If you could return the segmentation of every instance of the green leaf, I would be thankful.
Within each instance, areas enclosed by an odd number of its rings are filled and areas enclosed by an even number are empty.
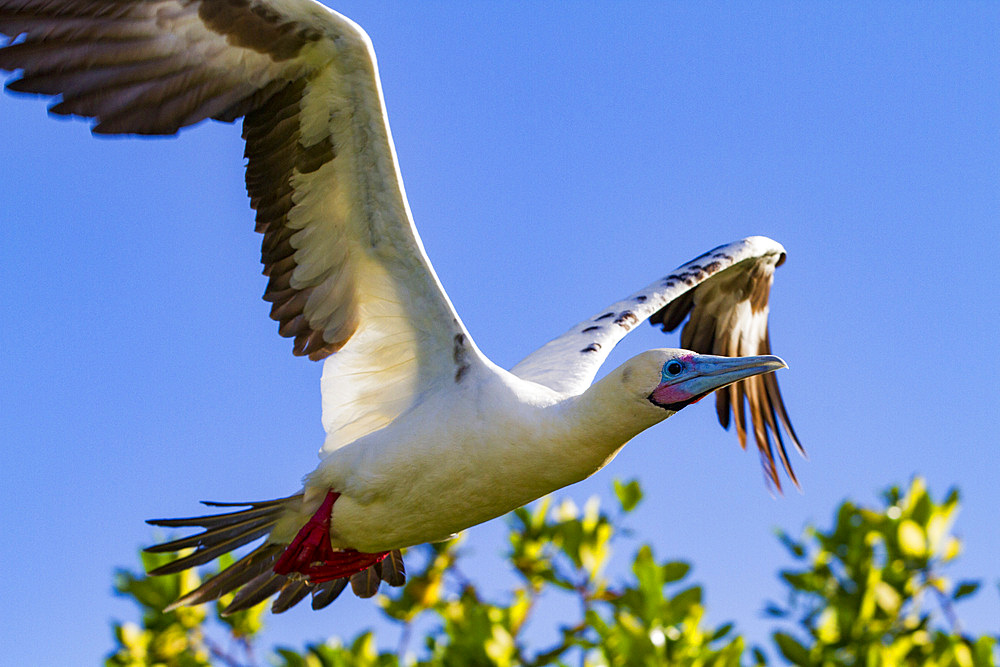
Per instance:
[[[632,568],[638,584],[638,592],[647,600],[657,600],[662,599],[662,590],[665,583],[662,578],[662,569],[655,562],[650,545],[643,545],[638,551],[635,557]]]
[[[802,559],[805,555],[805,550],[802,543],[794,541],[784,530],[778,529],[774,532],[782,544],[796,559]]]
[[[783,656],[792,663],[796,665],[810,665],[809,656],[807,649],[792,636],[782,632],[774,632],[773,638]]]
[[[777,618],[783,618],[789,615],[787,611],[779,607],[773,603],[768,603],[764,610],[765,615]]]
[[[614,489],[623,510],[626,513],[631,512],[638,504],[642,500],[643,494],[638,481],[633,479],[628,482],[623,484],[621,481],[616,479],[614,482]]]
[[[664,583],[669,583],[681,580],[688,574],[691,568],[691,564],[680,561],[673,561],[664,564],[662,567]]]
[[[682,591],[672,598],[670,602],[672,606],[683,614],[689,613],[692,606],[701,604],[703,595],[701,586],[693,586]]]
[[[733,623],[726,623],[718,628],[711,636],[710,641],[715,641],[724,637],[731,631],[733,627]]]
[[[955,600],[974,594],[980,587],[980,582],[976,581],[967,580],[959,583],[952,594],[952,599]]]
[[[276,651],[280,657],[285,661],[280,663],[281,667],[307,667],[307,662],[301,655],[290,649],[278,647]]]
[[[977,640],[973,645],[975,665],[994,665],[995,663],[993,658],[994,650],[997,645],[997,638],[984,635]]]
[[[873,589],[875,600],[880,608],[890,615],[895,616],[898,612],[903,602],[903,599],[894,587],[884,581],[875,582]]]

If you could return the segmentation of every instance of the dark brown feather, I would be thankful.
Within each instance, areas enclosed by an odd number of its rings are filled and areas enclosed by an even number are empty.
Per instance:
[[[76,63],[63,64],[52,71],[44,71],[39,68],[34,69],[31,75],[11,82],[7,87],[12,91],[52,95],[62,94],[67,97],[79,96],[89,91],[121,89],[156,78],[165,77],[193,69],[196,66],[168,57],[160,57],[136,62],[123,63],[96,69]]]
[[[271,608],[272,613],[276,614],[281,613],[294,606],[312,591],[313,586],[304,580],[293,580],[289,579],[273,602]]]
[[[369,598],[373,596],[377,593],[381,580],[381,563],[378,562],[355,574],[350,577],[350,583],[353,591],[359,598]]]
[[[393,587],[398,587],[404,585],[406,580],[404,561],[400,550],[392,550],[386,558],[381,563],[381,578],[389,585]]]
[[[272,315],[278,322],[281,335],[294,338],[293,353],[318,360],[341,348],[358,327],[360,319],[349,272],[333,265],[292,289],[292,275],[298,267],[287,217],[294,207],[292,178],[316,172],[336,157],[336,148],[329,136],[303,145],[300,134],[300,105],[311,75],[306,66],[290,66],[291,78],[266,78],[265,70],[244,72],[220,66],[224,58],[194,56],[204,50],[218,52],[219,34],[232,49],[243,48],[255,52],[253,63],[281,63],[297,57],[305,46],[325,37],[317,28],[289,19],[268,3],[257,0],[186,0],[178,4],[154,0],[5,0],[0,12],[0,32],[12,38],[0,50],[0,68],[22,72],[8,87],[19,92],[63,96],[50,108],[53,113],[95,118],[95,134],[175,134],[180,128],[211,118],[232,121],[243,115],[247,165],[246,183],[258,230],[264,233],[261,259],[269,279],[264,298],[273,303]],[[303,313],[312,292],[333,274],[340,283],[341,311],[334,322],[312,321]],[[165,24],[199,18],[207,29],[167,35]]]
[[[270,279],[264,295],[265,300],[273,303],[270,316],[279,322],[279,332],[282,336],[295,338],[293,353],[320,359],[339,349],[353,333],[359,321],[350,287],[344,290],[346,308],[351,309],[331,331],[325,332],[313,327],[303,312],[313,289],[308,287],[291,288],[291,277],[297,265],[291,239],[295,232],[287,226],[287,218],[294,204],[291,195],[291,179],[295,173],[311,173],[335,158],[335,147],[328,139],[309,146],[300,143],[298,109],[306,82],[294,81],[273,97],[263,106],[250,112],[245,118],[243,135],[247,143],[245,154],[248,159],[246,183],[252,206],[257,212],[257,229],[265,234],[262,249],[264,272]],[[339,280],[350,280],[346,272],[341,272]]]
[[[147,522],[153,525],[172,527],[201,527],[207,529],[200,533],[149,547],[145,551],[153,553],[171,552],[196,547],[194,552],[150,571],[151,576],[175,573],[209,562],[219,556],[267,535],[284,512],[287,505],[298,501],[302,494],[296,494],[285,498],[251,503],[204,502],[206,505],[220,507],[250,507],[242,510],[206,516],[174,519],[155,519]],[[241,587],[269,572],[278,556],[284,550],[282,545],[265,543],[175,602],[170,608],[190,604],[197,604],[215,599]],[[250,590],[240,600],[254,591]]]
[[[164,519],[150,519],[145,522],[150,525],[166,527],[198,527],[209,528],[224,525],[230,525],[236,522],[269,515],[280,509],[282,504],[301,495],[297,495],[262,503],[226,503],[207,501],[201,501],[204,505],[220,507],[238,507],[250,505],[249,509],[233,512],[195,517]]]
[[[174,134],[181,128],[217,114],[231,105],[234,100],[245,96],[247,89],[241,86],[234,86],[224,80],[199,73],[180,73],[177,87],[144,94],[135,100],[128,110],[106,115],[104,119],[93,128],[93,132],[100,134],[119,134],[133,132],[140,134]]]
[[[197,588],[187,593],[166,608],[167,611],[182,606],[190,606],[214,600],[242,586],[265,572],[270,571],[277,558],[283,550],[281,545],[264,544],[234,563],[226,569],[205,581]]]
[[[333,602],[341,593],[346,587],[348,583],[348,578],[340,578],[321,583],[315,586],[313,591],[311,605],[314,610],[319,610],[324,608]]]
[[[285,575],[279,575],[268,569],[241,587],[232,600],[221,613],[224,616],[253,607],[280,590],[284,586],[288,579]]]
[[[284,20],[279,14],[264,3],[250,0],[200,0],[199,15],[206,25],[217,32],[226,35],[230,43],[270,55],[276,61],[286,60],[295,57],[306,44],[320,39],[321,34],[312,28]]]
[[[769,396],[770,396],[777,415],[795,447],[802,456],[807,458],[807,454],[801,444],[795,431],[785,408],[779,387],[776,379],[773,374],[767,374],[762,377]]]
[[[281,498],[263,501],[242,501],[238,502],[222,501],[199,501],[204,505],[214,507],[239,507],[248,506],[255,509],[269,507],[273,508],[279,506],[285,505],[288,501],[300,499],[303,495],[299,493],[293,495]]]
[[[650,323],[654,325],[658,324],[662,326],[663,331],[668,332],[675,330],[687,316],[693,307],[694,303],[694,295],[693,291],[688,291],[652,315],[649,319]]]
[[[105,67],[116,67],[126,63],[140,62],[171,56],[170,48],[165,40],[155,36],[117,37],[113,40],[101,41],[51,38],[30,34],[25,40],[7,46],[0,50],[0,68],[9,70],[23,69],[28,79],[36,73],[49,73],[63,71],[71,67],[77,70],[93,70]],[[0,29],[6,28],[0,23]]]
[[[269,532],[273,524],[273,518],[267,515],[239,522],[220,526],[189,537],[174,540],[145,548],[144,551],[149,553],[175,552],[188,548],[203,548],[238,537],[244,541],[232,547],[234,548],[248,543]]]
[[[159,567],[149,572],[149,576],[156,576],[176,573],[211,561],[218,557],[246,544],[249,540],[244,539],[240,534],[229,539],[217,541],[198,549],[194,553]],[[260,537],[269,530],[269,528],[257,533],[254,538]]]
[[[738,438],[741,448],[746,449],[747,424],[744,407],[745,385],[743,382],[738,382],[729,386],[730,396],[730,403],[733,410],[734,421],[737,431]]]
[[[728,388],[724,388],[715,392],[716,400],[716,410],[718,421],[723,428],[728,430],[730,423],[730,398],[731,394]]]
[[[716,348],[715,340],[717,323],[715,317],[708,313],[700,313],[697,319],[693,316],[682,332],[682,338],[686,338],[687,342],[682,342],[682,347],[696,351],[700,351],[705,350],[710,351]]]

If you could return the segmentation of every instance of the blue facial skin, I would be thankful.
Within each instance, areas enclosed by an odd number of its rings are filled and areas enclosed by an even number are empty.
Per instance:
[[[666,362],[663,366],[661,372],[661,384],[665,383],[677,377],[684,371],[685,367],[683,363],[676,359]]]

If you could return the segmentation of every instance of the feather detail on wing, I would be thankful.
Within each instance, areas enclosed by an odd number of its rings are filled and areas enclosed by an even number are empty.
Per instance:
[[[432,269],[411,220],[388,127],[373,50],[366,34],[354,23],[312,0],[0,0],[0,32],[10,39],[0,51],[0,68],[21,71],[7,86],[14,91],[62,96],[50,111],[94,118],[93,132],[108,134],[169,134],[208,118],[231,121],[243,116],[247,164],[246,182],[258,230],[263,236],[261,259],[268,282],[264,296],[283,336],[294,338],[294,353],[316,360],[330,357],[324,385],[324,424],[333,434],[324,448],[332,450],[387,423],[412,404],[423,387],[440,380],[459,380],[480,357]],[[391,396],[375,389],[392,384]]]
[[[784,262],[785,256],[783,252],[776,256],[772,254],[745,260],[731,269],[717,274],[650,316],[650,324],[661,325],[664,331],[673,331],[687,318],[681,333],[681,347],[702,353],[736,357],[771,354],[767,319],[769,294],[775,268]],[[745,448],[748,428],[752,428],[766,478],[780,491],[781,487],[775,463],[775,450],[789,478],[798,487],[798,482],[788,457],[782,430],[801,455],[805,454],[788,416],[775,375],[767,373],[735,383],[716,392],[716,409],[720,424],[727,429],[733,415],[741,447]],[[750,414],[749,423],[744,408],[745,404]]]
[[[770,354],[767,322],[769,293],[775,268],[783,262],[786,254],[782,245],[764,237],[752,237],[714,249],[685,264],[663,278],[581,322],[521,361],[511,370],[517,376],[568,394],[579,394],[589,386],[613,347],[644,319],[671,332],[688,318],[682,332],[681,347],[697,352],[730,356]],[[777,453],[789,478],[798,485],[787,455],[782,428],[793,445],[804,454],[785,409],[774,373],[769,373],[736,383],[717,392],[717,410],[721,424],[728,429],[732,412],[741,446],[746,447],[746,432],[752,427],[766,477],[780,491],[772,437],[777,445]],[[749,405],[750,421],[749,426],[743,404]]]

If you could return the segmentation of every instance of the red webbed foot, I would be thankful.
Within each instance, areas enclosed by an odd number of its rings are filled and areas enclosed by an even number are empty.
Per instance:
[[[319,508],[298,533],[278,559],[273,567],[274,573],[288,575],[295,572],[305,575],[311,582],[316,583],[350,576],[384,560],[389,552],[365,553],[352,550],[334,550],[331,545],[330,534],[330,519],[333,506],[340,494],[330,489]]]

